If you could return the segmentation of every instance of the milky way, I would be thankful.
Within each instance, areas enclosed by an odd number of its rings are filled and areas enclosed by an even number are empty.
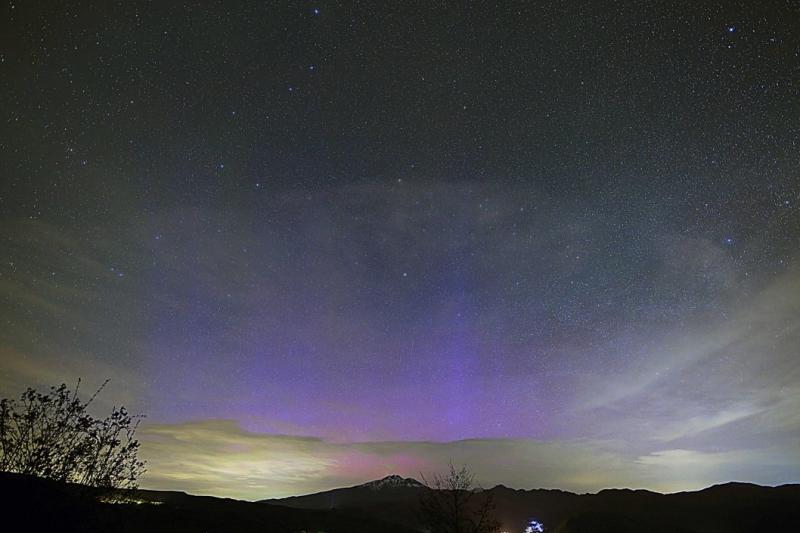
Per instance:
[[[800,480],[800,35],[800,13],[792,2],[730,2],[725,8],[696,3],[589,2],[505,3],[498,5],[226,2],[222,5],[79,1],[60,7],[36,3],[5,4],[0,10],[0,243],[0,393],[82,379],[89,388],[111,379],[98,407],[122,403],[148,416],[140,435],[150,467],[142,485],[256,499],[328,488],[394,473],[415,476],[453,462],[470,464],[484,484],[592,490],[621,485],[681,491],[731,479],[776,484]]]

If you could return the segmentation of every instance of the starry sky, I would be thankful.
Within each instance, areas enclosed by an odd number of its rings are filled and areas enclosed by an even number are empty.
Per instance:
[[[616,485],[676,491],[732,480],[777,484],[800,480],[800,6],[790,1],[683,2],[554,0],[547,2],[106,1],[38,2],[16,0],[0,6],[0,393],[16,396],[26,385],[41,387],[82,378],[87,390],[111,378],[96,408],[122,404],[148,416],[139,433],[149,468],[142,486],[252,499],[316,491],[398,473],[412,476],[441,469],[449,461],[469,464],[483,484],[593,491]]]

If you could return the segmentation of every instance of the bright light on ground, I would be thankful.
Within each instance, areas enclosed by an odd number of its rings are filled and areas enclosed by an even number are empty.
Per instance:
[[[544,528],[543,524],[535,520],[530,520],[527,527],[525,528],[524,533],[540,533],[544,532]]]

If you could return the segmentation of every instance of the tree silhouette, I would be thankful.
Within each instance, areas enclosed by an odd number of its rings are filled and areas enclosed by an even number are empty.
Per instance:
[[[84,403],[78,398],[80,379],[74,390],[69,390],[65,384],[50,388],[49,392],[43,394],[31,388],[26,389],[19,400],[0,399],[0,471],[21,473],[59,481],[113,489],[132,489],[137,487],[138,478],[145,471],[144,462],[138,459],[139,444],[134,435],[141,417],[130,415],[124,407],[114,408],[109,416],[103,419],[95,418],[86,410],[107,384],[108,380]]]
[[[473,474],[465,465],[458,469],[450,463],[448,473],[444,475],[435,474],[430,482],[422,475],[425,488],[420,500],[420,521],[430,533],[491,533],[498,530],[499,524],[493,515],[494,505],[491,493],[480,489],[475,483]]]

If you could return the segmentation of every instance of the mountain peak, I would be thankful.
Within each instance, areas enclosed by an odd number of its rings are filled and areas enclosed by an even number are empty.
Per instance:
[[[377,490],[391,488],[413,488],[422,487],[423,484],[412,478],[404,478],[398,475],[390,475],[381,479],[372,481],[360,486],[373,490]]]

